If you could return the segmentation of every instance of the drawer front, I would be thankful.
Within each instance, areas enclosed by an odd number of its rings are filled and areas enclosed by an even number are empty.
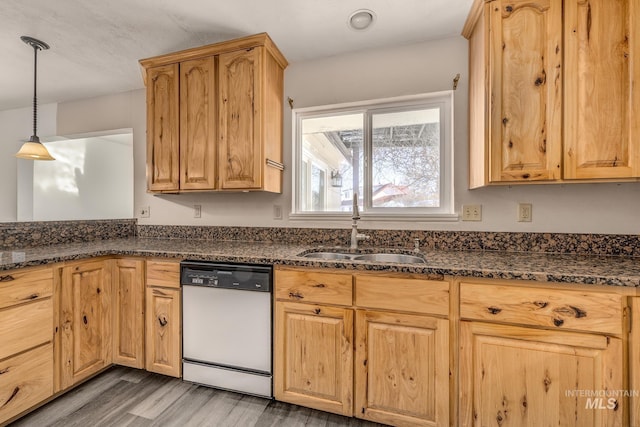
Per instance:
[[[29,301],[48,297],[52,295],[53,283],[53,272],[51,267],[40,269],[15,270],[4,272],[0,272],[0,309],[23,303]]]
[[[383,309],[447,316],[449,311],[449,282],[441,281],[366,275],[355,275],[355,303],[356,307]]]
[[[147,286],[156,286],[180,289],[180,263],[175,261],[161,261],[147,260],[146,265],[146,282]]]
[[[277,299],[302,302],[334,304],[348,306],[352,306],[352,278],[351,274],[332,273],[313,271],[275,270],[275,294]]]
[[[616,334],[621,334],[623,330],[623,296],[614,294],[579,291],[531,288],[503,285],[489,285],[469,283],[460,283],[460,314],[462,318],[484,320],[527,325],[542,326],[557,329],[567,329]]]
[[[53,345],[50,343],[17,356],[0,362],[0,424],[52,396],[53,392]]]
[[[52,298],[34,302],[1,310],[0,311],[0,352],[0,360],[52,340],[53,336],[53,307]]]

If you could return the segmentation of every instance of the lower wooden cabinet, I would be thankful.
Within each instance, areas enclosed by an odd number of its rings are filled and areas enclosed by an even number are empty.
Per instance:
[[[449,283],[445,281],[426,280],[414,275],[350,274],[303,269],[277,268],[275,272],[275,310],[274,383],[276,399],[313,408],[392,425],[449,426],[450,409],[449,342],[449,320],[445,318],[449,305]]]
[[[53,270],[50,266],[41,268],[30,268],[0,272],[0,425],[52,396],[54,392],[54,358],[53,345],[54,323],[53,284]]]
[[[150,371],[175,377],[181,377],[181,302],[180,279],[180,265],[178,261],[147,260],[146,276],[145,321],[145,368]]]
[[[134,368],[144,368],[145,364],[144,353],[144,300],[145,296],[144,265],[145,261],[141,259],[114,259],[113,264],[113,307],[114,313],[113,350],[113,363]]]
[[[0,426],[4,422],[39,403],[53,395],[53,344],[49,342],[45,344],[13,357],[0,361]]]
[[[351,416],[353,409],[353,309],[277,301],[275,307],[275,354],[274,393],[276,399],[343,415]]]
[[[175,377],[181,377],[181,329],[180,325],[181,315],[181,294],[179,289],[173,289],[153,287],[147,287],[146,292],[146,370]]]
[[[427,316],[363,310],[356,310],[355,416],[377,422],[394,425],[445,426],[449,425],[449,322],[445,319]]]
[[[460,328],[460,426],[573,426],[577,427],[600,426],[624,426],[625,398],[611,395],[596,395],[588,398],[587,393],[602,393],[625,390],[622,340],[616,337],[584,333],[538,329],[470,321],[463,321]]]
[[[98,372],[112,363],[112,291],[111,274],[108,261],[91,261],[62,267],[60,293],[59,323],[60,327],[60,389],[65,389]]]

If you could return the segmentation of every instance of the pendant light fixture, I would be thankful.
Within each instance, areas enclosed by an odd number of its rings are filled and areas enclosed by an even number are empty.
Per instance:
[[[23,144],[16,156],[19,158],[34,160],[55,160],[48,151],[46,147],[41,143],[39,138],[37,135],[37,54],[39,50],[45,50],[49,49],[49,45],[44,42],[28,36],[21,36],[21,40],[25,43],[31,46],[34,50],[34,85],[33,108],[33,134],[28,141]]]

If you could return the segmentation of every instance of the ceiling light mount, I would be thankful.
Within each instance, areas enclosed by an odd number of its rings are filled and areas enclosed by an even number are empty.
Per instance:
[[[29,45],[35,49],[42,50],[47,50],[51,47],[48,44],[42,41],[29,36],[21,36],[20,39],[25,43]]]
[[[30,46],[34,49],[34,77],[33,86],[34,90],[33,101],[33,134],[28,141],[23,144],[16,156],[19,158],[34,160],[55,160],[41,142],[37,134],[37,54],[39,50],[47,50],[50,48],[48,44],[42,41],[29,36],[20,36],[21,40]]]
[[[376,14],[372,11],[368,9],[360,9],[353,12],[349,17],[347,23],[349,27],[353,30],[358,31],[363,31],[369,29],[376,20]]]

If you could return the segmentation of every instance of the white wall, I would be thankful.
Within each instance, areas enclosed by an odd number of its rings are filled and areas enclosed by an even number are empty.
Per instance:
[[[293,99],[297,108],[452,89],[452,79],[458,72],[462,76],[455,97],[455,204],[458,211],[463,203],[483,204],[483,222],[363,222],[363,228],[384,228],[602,233],[637,234],[640,230],[640,222],[636,213],[640,211],[640,183],[504,186],[468,191],[467,120],[468,99],[467,60],[467,42],[461,36],[436,41],[362,52],[293,64],[285,71],[285,96]],[[323,224],[287,220],[291,204],[291,112],[286,102],[284,122],[284,151],[286,167],[283,194],[251,193],[220,194],[216,193],[199,193],[157,196],[146,193],[145,168],[145,100],[144,89],[105,97],[60,104],[58,108],[58,134],[70,134],[129,127],[134,128],[135,208],[150,206],[151,218],[138,220],[140,224],[169,224],[308,227],[317,226],[348,227],[350,223],[336,222]],[[519,224],[516,220],[517,202],[533,203],[533,222]],[[285,220],[273,220],[273,205],[281,205],[285,213]],[[202,219],[193,218],[193,204],[202,204]]]
[[[16,221],[17,217],[18,204],[17,199],[18,195],[17,191],[18,185],[31,185],[30,172],[33,162],[28,160],[18,159],[15,156],[23,141],[28,140],[33,132],[32,107],[0,111],[0,222],[11,222]],[[38,111],[38,136],[55,135],[56,127],[56,104],[40,105]],[[25,179],[17,180],[19,170],[21,178],[25,176]],[[29,204],[28,200],[21,202]]]
[[[132,134],[125,129],[121,133],[69,139],[62,138],[53,142],[45,143],[50,153],[57,160],[48,162],[32,162],[33,166],[33,220],[38,221],[65,220],[114,219],[129,218],[134,215],[133,202],[133,149]]]

